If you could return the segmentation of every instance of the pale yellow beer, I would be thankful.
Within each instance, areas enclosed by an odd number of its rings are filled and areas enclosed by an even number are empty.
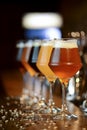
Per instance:
[[[50,57],[52,50],[53,49],[52,44],[49,43],[49,40],[48,43],[46,43],[42,44],[40,49],[38,57],[37,62],[36,64],[38,68],[41,72],[44,76],[45,74],[45,78],[46,77],[48,81],[55,81],[56,77],[52,70],[50,68],[48,64],[49,62]]]

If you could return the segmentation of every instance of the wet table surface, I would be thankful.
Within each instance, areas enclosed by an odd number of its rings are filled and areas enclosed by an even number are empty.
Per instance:
[[[1,88],[0,97],[0,130],[87,130],[87,116],[84,115],[82,111],[81,111],[79,107],[75,106],[73,103],[69,102],[68,103],[68,107],[70,111],[78,116],[78,119],[74,120],[54,120],[50,118],[47,117],[47,115],[43,115],[44,118],[41,117],[43,116],[31,116],[34,114],[29,113],[29,106],[25,105],[21,103],[20,102],[20,98],[22,93],[23,85],[24,85],[22,77],[18,70],[4,70],[6,71],[1,71],[1,75],[0,73],[1,79],[1,83],[0,83],[3,88]],[[54,95],[54,99],[58,107],[61,106],[61,97],[59,96]]]

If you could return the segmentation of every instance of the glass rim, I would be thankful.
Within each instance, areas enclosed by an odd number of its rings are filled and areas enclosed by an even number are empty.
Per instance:
[[[69,37],[71,38],[68,37],[66,38],[55,38],[52,40],[77,40],[79,38],[75,38]]]
[[[54,39],[53,42],[55,43],[59,42],[57,43],[70,43],[68,42],[72,43],[76,43],[76,45],[78,40],[75,38],[61,38],[59,39]]]

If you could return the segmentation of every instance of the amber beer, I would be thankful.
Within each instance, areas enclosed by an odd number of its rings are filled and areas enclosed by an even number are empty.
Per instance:
[[[33,76],[36,74],[36,73],[34,69],[28,64],[28,61],[30,57],[31,51],[33,46],[33,42],[32,44],[33,41],[28,41],[24,46],[21,58],[21,62],[26,69],[32,77]]]
[[[77,71],[81,68],[82,65],[79,53],[78,48],[76,41],[71,41],[71,45],[70,42],[68,45],[69,40],[68,42],[61,42],[61,41],[58,43],[54,43],[53,49],[52,52],[50,59],[49,65],[51,69],[52,69],[56,76],[58,76],[60,79],[65,80],[70,78],[75,75]]]
[[[27,70],[26,69],[21,62],[22,55],[24,46],[24,41],[19,41],[16,45],[16,56],[17,66],[19,70],[22,74],[26,72]]]
[[[40,49],[38,57],[37,64],[36,64],[38,68],[41,72],[41,73],[45,75],[48,80],[48,81],[52,81],[56,79],[56,77],[52,70],[50,68],[48,64],[49,62],[50,57],[52,50],[53,49],[51,44],[43,43],[45,44],[42,44]]]
[[[38,74],[39,72],[40,74],[40,72],[36,65],[38,55],[40,47],[41,43],[40,45],[40,40],[32,40],[33,44],[32,42],[32,46],[31,44],[27,44],[24,48],[23,50],[22,63],[28,71],[32,77],[33,76],[34,76]]]

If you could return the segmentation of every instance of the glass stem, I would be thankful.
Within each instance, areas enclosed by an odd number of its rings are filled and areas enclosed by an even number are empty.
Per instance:
[[[41,85],[40,88],[41,86],[40,93],[40,98],[43,99],[44,99],[43,92],[44,79],[44,77],[41,77],[40,80]]]
[[[52,90],[53,82],[50,82],[50,100],[53,101],[53,95]]]
[[[32,94],[33,98],[35,95],[35,88],[36,76],[33,76],[32,79],[33,83]]]
[[[85,96],[87,102],[87,90]]]
[[[68,108],[67,107],[66,98],[66,94],[65,89],[66,87],[64,83],[62,83],[62,111],[66,111]]]

